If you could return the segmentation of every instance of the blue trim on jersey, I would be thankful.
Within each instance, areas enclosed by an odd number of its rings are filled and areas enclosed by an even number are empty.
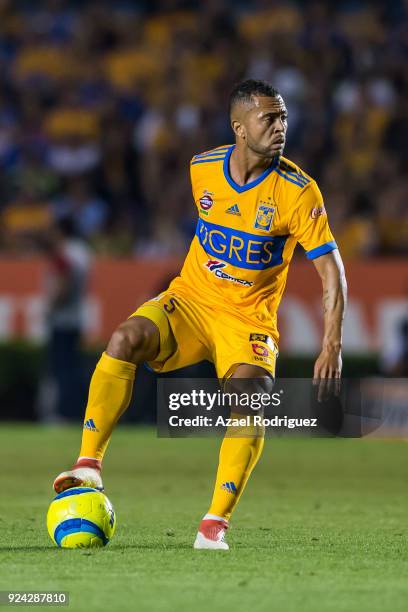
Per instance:
[[[297,181],[290,177],[284,174],[277,168],[275,170],[277,174],[286,180],[302,188],[306,185],[302,183]]]
[[[260,184],[275,168],[279,160],[279,155],[274,159],[269,167],[256,179],[242,186],[238,185],[232,178],[230,175],[229,166],[229,161],[232,153],[235,147],[234,143],[229,149],[224,159],[223,169],[225,178],[232,188],[239,193],[245,192]]]
[[[273,267],[283,263],[283,250],[289,235],[281,235],[277,236],[253,234],[221,225],[214,224],[199,218],[196,231],[196,235],[203,249],[209,255],[237,267],[252,270],[261,270]]]
[[[83,532],[91,533],[99,537],[106,546],[109,540],[98,526],[92,522],[88,520],[80,518],[74,518],[72,519],[68,519],[60,523],[55,530],[54,535],[54,539],[58,546],[61,546],[61,541],[68,535]]]
[[[299,173],[295,172],[285,171],[284,170],[282,171],[289,175],[296,180],[297,180],[305,185],[309,183],[310,181],[311,180],[304,176]]]
[[[193,158],[194,159],[206,157],[210,157],[217,156],[217,155],[224,156],[228,151],[228,147],[226,148],[219,149],[207,153],[203,153],[195,155]]]
[[[193,161],[200,159],[210,159],[216,157],[220,157],[224,158],[226,152],[218,152],[213,154],[199,155],[194,156]]]
[[[223,161],[224,159],[224,157],[218,157],[216,158],[209,158],[211,159],[206,158],[191,162],[191,165],[193,165],[201,163],[207,163],[219,161]]]
[[[338,247],[335,241],[330,241],[311,250],[306,252],[306,257],[311,260],[312,260],[330,252],[338,248]]]

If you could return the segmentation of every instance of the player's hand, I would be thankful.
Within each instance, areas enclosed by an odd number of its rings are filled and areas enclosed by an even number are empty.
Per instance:
[[[326,400],[333,394],[337,396],[339,395],[340,391],[342,364],[341,350],[336,348],[323,348],[315,363],[314,369],[313,384],[318,386],[318,401],[320,402]]]

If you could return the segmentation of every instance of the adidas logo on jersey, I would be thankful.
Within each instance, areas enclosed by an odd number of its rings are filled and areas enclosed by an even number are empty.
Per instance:
[[[92,418],[85,421],[84,425],[84,429],[86,429],[91,430],[89,431],[99,432],[99,430],[96,426],[93,419]]]
[[[239,210],[238,204],[234,204],[234,205],[227,209],[226,210],[225,212],[229,214],[231,214],[241,216],[241,214]]]
[[[233,495],[237,494],[237,489],[234,483],[235,482],[229,481],[231,482],[226,482],[221,485],[221,488],[225,490],[230,493],[235,494]]]

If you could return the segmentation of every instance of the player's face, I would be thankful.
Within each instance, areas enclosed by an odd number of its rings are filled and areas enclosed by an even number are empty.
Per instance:
[[[281,96],[274,97],[258,96],[253,96],[254,103],[247,112],[243,124],[245,131],[245,138],[248,148],[260,155],[272,158],[283,153],[285,142],[287,127],[287,110],[284,102]]]

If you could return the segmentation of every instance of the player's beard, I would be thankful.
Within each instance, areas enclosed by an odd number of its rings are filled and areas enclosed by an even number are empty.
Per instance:
[[[272,162],[272,161],[278,157],[283,153],[283,149],[280,151],[273,150],[268,146],[261,145],[249,138],[247,138],[247,145],[250,150],[257,155]]]

